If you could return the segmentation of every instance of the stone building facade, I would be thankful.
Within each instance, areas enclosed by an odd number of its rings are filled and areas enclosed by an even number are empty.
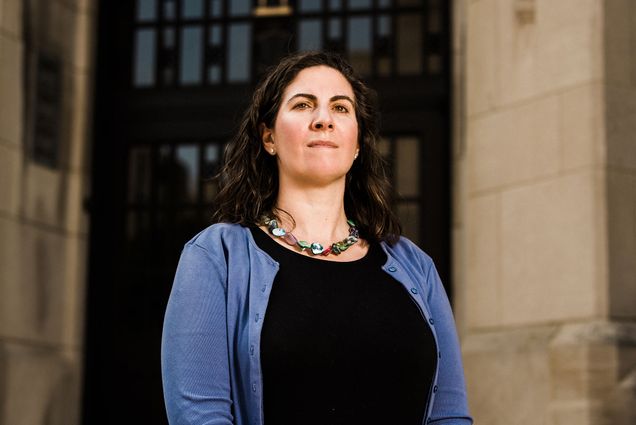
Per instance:
[[[454,307],[462,340],[470,403],[477,425],[636,424],[636,110],[636,3],[630,0],[458,0],[453,3],[453,118],[452,163]],[[95,60],[96,2],[85,0],[0,0],[0,425],[81,424],[83,344],[89,225],[85,202],[90,196],[91,107]],[[34,116],[48,112],[49,127],[36,129]]]
[[[633,424],[636,420],[636,224],[636,3],[626,0],[530,0],[477,0],[456,3],[456,50],[460,58],[456,79],[465,106],[457,117],[455,206],[455,263],[461,296],[456,305],[462,331],[471,406],[479,424]]]
[[[90,123],[93,23],[93,2],[80,0],[1,0],[0,8],[0,424],[79,424],[84,306],[86,279],[88,222],[82,204],[88,191],[89,175]],[[34,114],[52,114],[46,120],[52,127],[37,129],[39,140],[46,141],[39,148],[33,145],[35,131],[32,125]],[[44,98],[39,110],[34,112],[34,97]]]

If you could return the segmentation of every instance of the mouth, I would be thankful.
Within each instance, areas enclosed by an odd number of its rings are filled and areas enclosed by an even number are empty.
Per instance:
[[[329,141],[321,140],[319,140],[315,141],[309,142],[307,146],[310,148],[316,148],[314,147],[323,148],[336,148],[338,147],[336,143]]]

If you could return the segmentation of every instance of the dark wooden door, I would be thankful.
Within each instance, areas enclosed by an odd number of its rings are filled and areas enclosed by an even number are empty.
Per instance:
[[[343,53],[378,92],[382,113],[382,149],[391,166],[391,173],[398,196],[396,207],[408,236],[433,256],[444,279],[449,283],[450,220],[449,181],[449,2],[440,0],[300,0],[296,1],[208,0],[102,0],[99,5],[93,144],[89,281],[87,307],[85,379],[83,414],[85,424],[166,424],[160,379],[159,352],[163,313],[182,245],[208,224],[216,185],[207,179],[217,169],[223,149],[260,73],[284,54],[295,50],[330,49]]]

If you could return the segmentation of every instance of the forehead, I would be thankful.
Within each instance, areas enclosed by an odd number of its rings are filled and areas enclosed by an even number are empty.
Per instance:
[[[298,93],[303,93],[312,94],[317,96],[322,95],[329,97],[337,95],[346,95],[352,98],[354,97],[353,89],[347,79],[336,69],[322,65],[305,68],[300,71],[286,88],[283,97],[288,98]]]

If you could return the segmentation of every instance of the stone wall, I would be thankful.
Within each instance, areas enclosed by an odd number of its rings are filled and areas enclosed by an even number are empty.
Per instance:
[[[93,2],[82,0],[0,0],[0,154],[0,424],[13,425],[50,424],[71,425],[79,423],[84,295],[87,257],[87,216],[81,208],[88,185],[88,120],[91,102],[90,97],[94,8]],[[51,166],[34,161],[31,135],[34,127],[27,117],[34,104],[26,98],[33,90],[33,59],[42,51],[59,62],[61,73],[61,94],[58,126],[59,136],[59,154],[57,162]]]
[[[457,87],[462,94],[455,97],[461,114],[455,143],[456,215],[454,220],[457,314],[460,320],[471,408],[478,424],[630,424],[636,422],[636,323],[636,201],[635,171],[636,133],[636,8],[630,0],[472,0],[455,2]]]

